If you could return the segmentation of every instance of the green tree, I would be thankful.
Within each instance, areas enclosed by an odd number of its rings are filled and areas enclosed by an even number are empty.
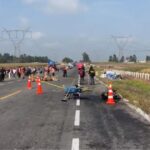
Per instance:
[[[125,61],[125,57],[123,55],[120,60],[120,62],[124,62]]]
[[[150,61],[150,56],[146,56],[146,62]]]
[[[62,60],[62,62],[67,63],[73,62],[74,61],[70,58],[66,57]]]
[[[129,62],[137,62],[137,58],[135,54],[130,56],[129,57]]]
[[[113,56],[113,62],[118,62],[118,59],[115,53]]]
[[[109,56],[109,62],[112,62],[113,61],[113,57],[111,56]]]
[[[83,60],[85,62],[91,62],[91,61],[88,54],[85,52],[82,54]]]
[[[133,56],[133,62],[137,62],[137,58],[135,54]]]
[[[0,54],[0,63],[6,63],[19,62],[23,63],[30,62],[35,62],[36,59],[36,62],[40,62],[47,63],[48,61],[49,60],[47,56],[43,57],[45,56],[32,56],[24,54],[20,55],[20,57],[18,57],[11,55],[8,53],[6,53],[2,54],[4,55]]]

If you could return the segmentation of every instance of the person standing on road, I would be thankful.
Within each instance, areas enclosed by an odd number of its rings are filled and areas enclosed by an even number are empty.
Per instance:
[[[84,67],[81,68],[80,67],[78,71],[79,77],[78,81],[79,79],[80,81],[79,80],[80,84],[83,84],[84,83],[85,71]]]
[[[67,77],[67,68],[66,65],[63,69],[63,77]]]
[[[94,79],[95,75],[95,71],[92,65],[91,67],[90,65],[89,72],[88,71],[90,79],[90,84],[93,85],[95,84],[95,80]]]
[[[17,75],[20,80],[21,74],[21,67],[18,67],[17,70]]]
[[[15,68],[12,69],[13,78],[16,78],[17,69]]]
[[[0,71],[1,73],[1,81],[4,81],[6,72],[4,68],[2,67]]]

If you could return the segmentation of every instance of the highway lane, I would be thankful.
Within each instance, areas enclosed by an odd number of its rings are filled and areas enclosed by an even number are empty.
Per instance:
[[[0,82],[0,101],[1,99],[1,98],[10,95],[8,94],[13,94],[17,92],[18,91],[19,91],[23,90],[26,86],[25,81],[23,80],[17,81],[19,80],[6,80],[8,81]]]
[[[65,125],[69,127],[73,126],[72,121],[68,120],[71,116],[69,114],[73,114],[72,107],[73,103],[64,103],[60,100],[64,97],[64,92],[63,90],[46,84],[42,84],[44,93],[38,97],[36,94],[36,85],[34,84],[32,90],[27,90],[25,87],[22,92],[15,96],[10,97],[5,101],[1,101],[0,106],[0,122],[1,120],[0,129],[0,149],[27,149],[29,148],[36,149],[40,148],[45,149],[57,149],[63,146],[65,142],[60,145],[60,141],[64,141],[62,136]],[[73,76],[72,78],[62,79],[59,82],[65,81],[65,85],[68,85],[74,81]],[[20,82],[18,83],[12,84],[11,87],[15,87],[20,86]],[[22,85],[26,85],[26,81],[21,81]],[[9,92],[6,87],[2,90]],[[71,147],[71,141],[68,147]],[[72,74],[70,71],[70,75]],[[55,84],[55,82],[52,83]]]
[[[123,103],[121,102],[117,104],[114,106],[109,106],[105,104],[101,101],[99,96],[99,92],[102,88],[96,87],[94,91],[93,89],[93,94],[86,95],[87,98],[82,100],[81,98],[81,102],[81,126],[76,132],[75,130],[76,135],[80,135],[79,137],[82,142],[81,143],[80,147],[81,149],[104,150],[149,150],[150,148],[150,124],[140,116],[137,114]]]
[[[24,90],[26,88],[27,84],[27,78],[25,79],[12,79],[10,80],[8,79],[3,82],[0,82],[0,99],[1,97],[17,92],[15,91]],[[71,75],[74,74],[74,71],[70,70],[68,76],[68,78],[64,78],[62,81],[62,73],[61,70],[58,74],[57,72],[57,78],[60,79],[57,83],[58,86],[63,86],[71,84],[67,81],[73,80],[75,78]],[[36,88],[36,84],[34,81],[32,84],[33,88]]]
[[[67,102],[62,102],[61,100],[64,95],[63,89],[48,84],[42,83],[44,94],[37,96],[36,93],[36,83],[33,84],[33,89],[31,90],[26,89],[26,81],[25,80],[16,83],[14,82],[8,85],[4,85],[5,88],[0,89],[2,93],[8,94],[13,87],[16,90],[22,86],[22,92],[14,96],[12,96],[4,100],[0,101],[0,149],[3,150],[19,149],[17,150],[27,149],[36,150],[40,149],[45,150],[106,150],[149,150],[150,144],[150,125],[132,110],[123,103],[121,102],[113,106],[109,106],[103,103],[99,96],[104,89],[104,87],[98,83],[94,86],[87,85],[92,91],[87,92],[82,95],[80,100],[70,100]],[[68,78],[62,78],[60,73],[59,76],[59,81],[49,82],[60,86],[65,85],[69,85],[73,82],[77,83],[77,75],[75,70],[70,70]]]

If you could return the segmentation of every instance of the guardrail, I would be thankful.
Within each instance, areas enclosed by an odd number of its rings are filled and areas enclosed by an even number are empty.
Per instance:
[[[145,73],[133,72],[128,71],[116,70],[110,70],[112,71],[116,73],[116,74],[120,74],[122,76],[127,76],[132,77],[138,79],[146,80],[150,80],[150,74],[149,73]],[[107,71],[109,70],[104,70]]]

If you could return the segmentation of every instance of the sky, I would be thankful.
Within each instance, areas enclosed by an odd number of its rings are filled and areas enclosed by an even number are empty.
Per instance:
[[[74,60],[78,60],[82,59],[82,53],[86,52],[92,61],[107,61],[110,55],[114,54],[119,55],[119,49],[121,49],[122,53],[125,57],[135,54],[139,60],[145,59],[146,55],[150,55],[150,16],[149,18],[150,10],[150,0],[80,0],[0,0],[0,53],[10,52],[10,54],[14,54],[15,45],[19,45],[20,41],[20,53],[23,54],[42,56],[47,56],[51,59],[58,61],[61,61],[64,57],[68,57]],[[14,34],[13,30],[18,30],[16,40],[16,34]],[[22,31],[26,31],[23,39]],[[11,31],[9,37],[7,31]]]

